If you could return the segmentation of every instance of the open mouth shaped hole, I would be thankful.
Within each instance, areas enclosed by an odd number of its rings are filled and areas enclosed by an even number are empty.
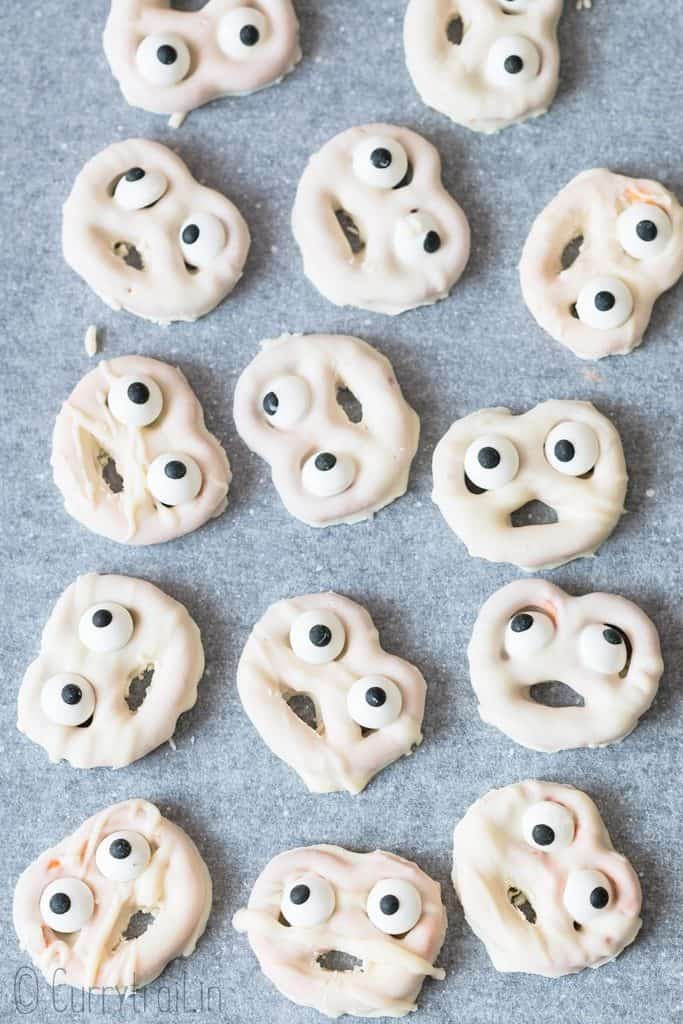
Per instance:
[[[124,488],[124,480],[118,471],[116,463],[112,456],[109,453],[102,451],[98,457],[101,467],[101,474],[104,481],[111,492],[115,494],[121,493]]]
[[[464,33],[464,27],[462,19],[459,15],[451,19],[447,26],[446,33],[448,41],[454,45],[461,45]]]
[[[365,241],[362,236],[361,232],[350,213],[343,209],[339,209],[335,213],[336,218],[353,254],[356,255],[362,252],[365,247]]]
[[[355,423],[361,422],[363,415],[363,409],[361,404],[351,390],[345,386],[338,388],[336,397],[338,403],[345,413],[350,422]]]
[[[113,249],[114,254],[124,262],[128,266],[134,269],[141,271],[145,270],[143,258],[140,252],[133,243],[125,241],[119,241],[114,244]]]
[[[548,525],[558,523],[558,516],[555,510],[540,500],[532,500],[511,513],[510,518],[510,523],[512,527],[517,528],[535,525]]]
[[[578,257],[584,240],[583,235],[577,235],[566,244],[562,252],[560,262],[563,271],[572,266]]]
[[[145,700],[154,675],[154,665],[148,665],[145,669],[131,680],[125,699],[126,704],[131,712],[137,712]]]
[[[533,906],[524,892],[516,887],[510,886],[507,891],[507,897],[514,908],[531,924],[535,924],[537,917],[535,910]]]
[[[318,965],[325,971],[346,972],[350,972],[363,969],[363,961],[347,953],[337,950],[331,950],[320,954],[317,958]]]
[[[554,708],[573,707],[585,707],[585,699],[569,685],[557,680],[552,680],[535,684],[530,687],[530,695],[531,699],[542,706]]]
[[[154,923],[155,919],[153,914],[142,910],[138,910],[130,917],[126,927],[122,934],[123,941],[130,941],[138,938],[146,932]]]
[[[315,731],[319,731],[318,726],[316,706],[313,700],[305,694],[300,693],[296,693],[286,699],[289,707],[298,718],[306,725]]]

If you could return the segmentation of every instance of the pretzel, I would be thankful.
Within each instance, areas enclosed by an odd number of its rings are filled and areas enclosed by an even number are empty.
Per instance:
[[[523,250],[519,269],[523,296],[533,317],[552,337],[583,359],[598,359],[613,354],[626,354],[642,342],[656,299],[675,284],[683,273],[683,209],[674,195],[657,182],[625,177],[602,168],[579,173],[544,209],[533,224]]]
[[[560,58],[557,37],[557,25],[562,12],[563,0],[409,0],[404,23],[404,44],[407,67],[417,91],[425,103],[461,125],[479,132],[493,133],[509,125],[546,113],[557,91]],[[460,28],[456,43],[450,30]]]
[[[89,161],[79,174],[64,206],[62,238],[64,259],[113,310],[122,309],[163,325],[177,320],[193,321],[209,312],[230,293],[241,276],[251,241],[247,225],[234,204],[221,194],[198,183],[178,155],[158,143],[140,138],[112,144]]]
[[[470,228],[461,208],[442,186],[440,156],[433,145],[411,130],[386,124],[371,124],[349,129],[330,140],[310,160],[299,183],[292,216],[293,233],[302,253],[305,274],[325,297],[336,305],[348,305],[392,315],[445,298],[464,270],[470,251]]]
[[[635,938],[640,928],[641,891],[638,877],[628,860],[615,850],[596,806],[585,793],[570,786],[532,780],[493,790],[475,802],[455,827],[453,881],[468,923],[485,946],[495,968],[502,972],[521,972],[556,977],[598,967],[618,956]]]
[[[434,487],[432,496],[450,527],[466,545],[471,556],[499,562],[510,562],[528,571],[551,568],[593,553],[614,529],[622,513],[628,479],[620,437],[613,424],[590,403],[575,401],[548,401],[517,417],[504,408],[483,409],[455,422],[436,447],[433,460]],[[512,517],[532,501],[539,501],[555,511],[557,522],[513,524]]]
[[[297,19],[291,0],[209,0],[197,11],[174,10],[170,0],[113,0],[103,37],[105,55],[127,101],[132,106],[158,114],[184,114],[215,99],[248,94],[276,83],[293,70],[301,58]]]
[[[63,496],[67,512],[92,531],[124,544],[142,545],[158,543],[189,533],[225,510],[231,474],[228,460],[218,440],[205,427],[202,408],[181,371],[162,362],[139,356],[128,356],[102,362],[82,378],[59,412],[53,433],[52,462],[54,479]]]
[[[265,975],[285,997],[297,1004],[312,1007],[330,1018],[346,1014],[363,1017],[403,1016],[414,1009],[425,977],[443,980],[446,972],[433,966],[444,940],[447,922],[439,885],[413,863],[387,852],[355,853],[335,846],[323,845],[290,850],[275,857],[264,869],[252,889],[247,908],[239,910],[232,921],[237,930],[245,933]],[[334,963],[340,953],[361,962],[353,969],[335,968]]]
[[[252,631],[238,665],[237,686],[244,709],[269,749],[297,772],[311,792],[322,793],[344,790],[354,794],[362,791],[374,775],[421,743],[426,684],[417,667],[383,650],[374,624],[368,612],[355,602],[333,593],[320,593],[283,600],[271,606]],[[315,707],[315,726],[309,725],[288,705],[294,696],[306,695]]]
[[[363,520],[405,493],[419,435],[419,418],[405,401],[389,361],[368,344],[356,338],[333,335],[287,335],[264,343],[261,351],[242,374],[236,387],[234,413],[238,432],[250,448],[270,463],[274,485],[289,512],[309,525],[317,527]],[[361,405],[361,420],[352,422],[337,397],[347,389]]]
[[[654,699],[663,669],[659,639],[655,626],[640,607],[622,597],[600,592],[573,598],[546,580],[532,579],[512,582],[492,595],[481,608],[475,623],[468,651],[472,685],[477,696],[481,718],[526,747],[545,752],[605,745],[622,739],[633,730]],[[556,680],[566,684],[583,698],[583,706],[545,706],[534,701],[531,687]]]
[[[52,987],[66,985],[90,991],[115,990],[121,993],[140,988],[154,980],[176,956],[190,957],[205,928],[213,897],[209,872],[193,841],[181,828],[162,816],[155,805],[135,798],[109,807],[87,819],[77,831],[40,855],[19,877],[14,896],[14,923],[20,944]],[[140,913],[154,916],[142,934],[133,935]]]

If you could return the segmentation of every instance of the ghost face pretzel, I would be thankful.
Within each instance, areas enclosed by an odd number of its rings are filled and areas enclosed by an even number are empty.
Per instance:
[[[471,681],[478,698],[481,718],[524,746],[546,752],[589,746],[601,746],[621,739],[631,732],[654,699],[663,667],[657,630],[649,618],[633,603],[616,595],[596,593],[573,598],[546,580],[532,579],[513,582],[494,593],[484,604],[477,617],[468,651]],[[531,687],[557,679],[581,695],[584,706],[552,707],[537,703],[531,696]]]
[[[163,324],[173,321],[192,321],[212,310],[234,287],[240,277],[251,242],[247,226],[237,208],[223,195],[197,183],[181,159],[161,144],[141,139],[132,139],[112,145],[95,156],[82,169],[64,206],[62,240],[64,257],[69,264],[108,305]]]
[[[280,601],[269,608],[250,635],[238,665],[237,683],[242,705],[268,747],[298,773],[311,792],[361,791],[375,774],[420,744],[426,685],[418,668],[382,649],[375,626],[366,610],[347,598],[331,593],[320,593]],[[307,696],[315,707],[315,728],[306,724],[287,703],[295,696]]]
[[[462,539],[471,555],[492,561],[509,562],[528,570],[551,568],[593,553],[614,529],[623,511],[627,477],[621,440],[613,425],[589,403],[574,401],[548,401],[517,417],[504,408],[485,409],[455,422],[436,448],[433,461],[434,486],[433,498],[453,531]],[[511,517],[534,499],[555,510],[558,522],[513,526]]]
[[[91,990],[116,988],[119,992],[142,987],[156,978],[173,958],[190,956],[205,928],[211,906],[212,888],[208,870],[193,842],[183,830],[164,817],[152,803],[135,799],[111,806],[86,820],[76,832],[39,856],[19,877],[14,896],[14,924],[20,943],[51,986],[66,985]],[[127,937],[129,923],[140,911],[154,917],[142,935]]]
[[[298,40],[298,24],[291,0],[210,0],[198,11],[173,10],[170,0],[113,0],[103,39],[106,57],[128,103],[135,107],[161,114],[185,113],[222,96],[246,94],[273,84],[293,69],[301,56]]]
[[[300,180],[292,216],[293,233],[302,253],[306,275],[326,298],[338,305],[348,305],[393,315],[444,298],[463,272],[469,256],[470,242],[469,225],[461,208],[442,186],[439,152],[422,137],[407,129],[383,123],[352,128],[336,136],[312,157]]]
[[[265,343],[262,350],[242,374],[236,388],[234,413],[237,429],[249,447],[270,463],[275,486],[289,512],[311,526],[356,522],[369,517],[404,493],[419,434],[419,419],[404,399],[390,363],[368,344],[356,338],[324,335],[289,336]],[[337,398],[344,389],[350,390],[362,407],[362,419],[352,423]]]
[[[39,657],[27,669],[18,696],[18,729],[45,749],[53,762],[64,758],[76,768],[121,767],[132,763],[171,738],[179,715],[195,705],[198,684],[205,666],[200,632],[184,607],[150,583],[131,577],[92,574],[79,577],[60,597],[44,629]],[[138,688],[151,670],[151,681],[142,695]]]
[[[625,857],[615,852],[596,805],[586,794],[570,786],[537,781],[528,781],[491,791],[472,805],[455,829],[453,881],[469,925],[484,944],[496,970],[504,972],[521,972],[557,977],[604,964],[617,956],[634,940],[640,928],[641,891],[637,875]]]
[[[523,250],[520,265],[520,280],[526,305],[540,326],[579,357],[589,359],[628,353],[642,342],[656,299],[677,282],[683,272],[683,209],[674,195],[655,181],[628,178],[601,168],[580,173],[549,203],[534,222]]]
[[[288,851],[272,859],[255,883],[247,908],[236,913],[233,926],[246,934],[263,971],[282,994],[296,1004],[312,1007],[331,1018],[346,1014],[363,1017],[403,1016],[414,1009],[425,977],[444,979],[444,970],[433,966],[446,934],[446,916],[439,885],[413,863],[386,852],[356,853],[334,846],[315,846]],[[363,962],[353,970],[335,970],[329,954],[341,952]]]
[[[558,85],[559,57],[557,25],[563,6],[562,0],[410,0],[404,23],[404,42],[407,66],[414,83],[424,102],[459,123],[476,131],[489,133],[544,113],[552,102]],[[459,20],[462,34],[458,43],[451,41],[450,28]]]
[[[79,382],[57,416],[53,436],[52,463],[55,482],[61,491],[67,512],[89,529],[118,542],[137,545],[156,544],[188,533],[225,510],[231,474],[227,458],[217,439],[205,428],[202,408],[182,373],[164,362],[137,356],[129,356],[102,362]]]

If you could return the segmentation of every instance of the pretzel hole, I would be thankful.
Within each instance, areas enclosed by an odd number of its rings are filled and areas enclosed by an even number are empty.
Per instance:
[[[130,711],[134,713],[139,710],[145,700],[154,675],[154,665],[147,665],[143,671],[131,679],[127,693],[124,699]]]
[[[566,244],[561,255],[561,264],[562,270],[568,270],[578,258],[584,239],[583,235],[577,235]]]
[[[170,8],[183,11],[200,11],[206,4],[208,0],[170,0]]]
[[[101,472],[102,478],[109,489],[112,493],[117,494],[122,492],[124,488],[124,480],[118,471],[116,463],[113,457],[107,451],[101,451],[98,456],[98,461],[101,466]]]
[[[361,422],[363,415],[363,410],[362,405],[350,389],[346,386],[342,386],[337,389],[336,399],[338,403],[343,410],[350,422],[355,423]]]
[[[558,522],[558,516],[556,510],[539,500],[531,500],[510,514],[510,523],[512,527],[517,528],[535,525],[550,525]]]
[[[507,891],[508,898],[513,907],[531,924],[535,924],[537,917],[535,910],[525,893],[516,887],[510,886]]]
[[[122,934],[123,941],[130,941],[140,937],[153,925],[155,918],[153,914],[142,910],[137,910],[129,919],[126,927]]]
[[[632,655],[632,646],[628,637],[622,629],[614,624],[606,623],[609,628],[614,629],[622,637],[626,647],[627,657],[626,663],[619,675],[620,678],[624,678],[627,676],[630,666]]]
[[[311,698],[305,694],[300,693],[296,693],[287,698],[287,704],[292,711],[303,723],[316,732],[323,731],[318,729],[317,712],[315,704]]]
[[[119,241],[114,244],[113,249],[114,254],[124,262],[128,266],[134,269],[141,271],[145,270],[143,258],[141,254],[134,244],[126,241]]]
[[[320,954],[317,958],[317,963],[324,971],[343,972],[351,972],[363,969],[363,961],[347,953],[337,950],[330,950]]]
[[[414,170],[412,164],[409,159],[406,172],[402,180],[398,184],[393,187],[393,190],[398,190],[404,188],[412,182],[413,178]]]
[[[574,319],[579,319],[578,311],[576,305],[576,303],[572,303],[569,308],[570,314]]]
[[[535,684],[530,687],[529,694],[532,700],[540,705],[552,708],[575,707],[585,707],[585,699],[569,685],[557,680],[552,680]]]
[[[449,21],[446,30],[447,40],[454,45],[460,45],[462,41],[464,33],[464,27],[462,18],[458,14]]]
[[[362,236],[359,228],[349,213],[345,209],[340,209],[335,212],[336,218],[353,254],[356,255],[363,251],[365,247],[365,241]]]
[[[465,472],[464,476],[464,480],[467,490],[471,493],[477,495],[481,494],[486,493],[486,489],[480,487],[472,482]]]

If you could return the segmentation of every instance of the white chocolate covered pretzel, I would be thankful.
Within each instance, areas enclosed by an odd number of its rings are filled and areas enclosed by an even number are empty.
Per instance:
[[[563,0],[409,0],[404,23],[404,43],[407,66],[415,86],[425,103],[462,125],[476,131],[490,133],[546,112],[557,91],[560,58],[557,37],[557,25],[562,12]]]
[[[197,182],[181,159],[167,147],[145,139],[131,139],[113,144],[88,161],[79,174],[63,209],[62,243],[65,260],[113,310],[122,309],[163,325],[175,321],[193,321],[209,312],[230,293],[241,276],[250,244],[248,226],[230,199]]]
[[[468,222],[458,203],[446,192],[441,180],[441,160],[434,146],[414,131],[387,124],[371,124],[349,129],[334,137],[312,156],[300,180],[292,216],[293,233],[302,253],[305,273],[320,292],[331,302],[393,315],[444,298],[461,275],[469,257],[470,235]]]
[[[213,897],[209,872],[193,841],[181,828],[162,816],[155,805],[135,798],[112,806],[88,818],[77,831],[40,855],[19,877],[14,896],[14,923],[20,944],[51,986],[67,985],[88,990],[116,989],[119,993],[140,988],[154,980],[176,956],[190,957],[205,928]],[[142,934],[134,935],[136,920],[142,914],[154,917]]]
[[[330,592],[285,599],[271,606],[254,628],[246,644],[238,666],[237,683],[243,707],[268,747],[298,773],[311,792],[360,792],[377,773],[421,743],[426,683],[416,666],[383,650],[371,617],[364,608],[345,597]],[[315,708],[315,725],[306,724],[288,704],[295,697],[307,697]]]
[[[627,859],[615,851],[596,805],[585,793],[570,786],[538,781],[526,781],[491,791],[471,806],[455,829],[453,881],[469,925],[484,944],[496,970],[504,972],[522,972],[555,977],[597,967],[615,958],[634,940],[640,928],[641,891],[638,877]]]
[[[323,845],[296,849],[277,855],[264,869],[252,889],[247,908],[238,911],[233,921],[236,930],[246,933],[263,972],[285,997],[297,1004],[314,1008],[333,1019],[343,1014],[365,1017],[401,1017],[414,1009],[425,977],[443,980],[446,972],[433,966],[444,940],[447,922],[439,885],[413,863],[386,852],[356,853],[334,846]],[[341,953],[360,962],[354,969],[335,969],[334,957]]]
[[[658,182],[624,177],[601,167],[578,174],[537,216],[521,254],[520,277],[523,295],[528,308],[541,327],[582,359],[597,359],[613,354],[626,354],[641,343],[657,298],[676,283],[683,273],[683,209],[675,196]]]
[[[627,737],[650,706],[656,694],[663,667],[658,634],[654,624],[638,606],[618,595],[599,593],[573,597],[543,579],[513,581],[489,597],[477,616],[468,650],[472,686],[478,698],[480,717],[520,744],[535,750],[550,752],[581,747],[603,746]],[[583,698],[583,706],[546,706],[534,700],[532,687],[559,681]]]
[[[576,558],[590,556],[613,531],[622,513],[628,478],[619,434],[611,422],[587,401],[548,401],[519,416],[504,408],[483,409],[455,422],[437,445],[433,457],[434,499],[451,529],[462,539],[471,556],[499,562],[509,562],[527,570],[550,569]],[[534,500],[554,510],[557,522],[513,524],[512,516]]]
[[[363,340],[339,335],[287,335],[264,343],[261,351],[239,377],[235,394],[234,413],[237,430],[250,448],[270,463],[274,485],[290,514],[315,527],[364,520],[406,492],[410,467],[419,437],[419,418],[405,401],[389,361]],[[351,420],[337,398],[349,390],[360,405],[360,419]]]
[[[103,362],[83,377],[61,408],[53,433],[52,462],[54,479],[63,496],[67,512],[92,531],[124,544],[145,545],[169,540],[194,530],[225,510],[231,474],[227,456],[217,439],[206,429],[202,408],[180,370],[160,361],[138,356],[126,356]]]
[[[174,10],[170,0],[112,0],[103,40],[106,57],[128,104],[159,114],[183,114],[220,97],[244,95],[274,84],[292,70],[301,58],[297,19],[291,0],[208,0],[200,10]]]

